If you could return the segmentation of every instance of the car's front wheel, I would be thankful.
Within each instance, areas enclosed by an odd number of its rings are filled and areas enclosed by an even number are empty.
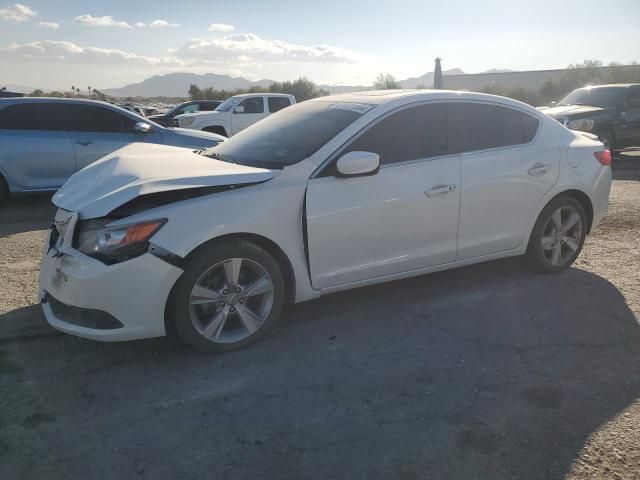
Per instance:
[[[587,224],[585,212],[580,202],[569,196],[562,195],[552,200],[543,210],[539,216],[533,229],[529,242],[526,255],[527,262],[532,269],[543,273],[557,273],[571,266],[579,254],[583,246],[586,235]]]
[[[244,240],[212,244],[200,249],[187,259],[184,273],[173,289],[168,311],[179,335],[188,344],[202,351],[211,352],[224,352],[241,348],[257,340],[269,331],[279,319],[285,299],[285,281],[277,261],[266,251],[257,245]]]

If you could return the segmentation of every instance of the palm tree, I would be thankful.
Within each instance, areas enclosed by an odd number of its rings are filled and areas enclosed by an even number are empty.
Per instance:
[[[80,94],[80,90],[79,87],[77,88],[76,89],[77,96],[81,95]]]
[[[91,90],[92,92],[91,86],[88,86],[89,97],[90,96],[91,98]]]
[[[71,89],[72,97],[75,96],[75,86],[72,85]]]

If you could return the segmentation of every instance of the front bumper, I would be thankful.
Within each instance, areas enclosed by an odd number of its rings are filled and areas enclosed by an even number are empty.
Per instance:
[[[181,274],[182,270],[149,253],[118,264],[107,265],[85,255],[62,242],[50,249],[48,241],[40,272],[39,291],[45,316],[51,326],[66,333],[98,341],[120,341],[154,337],[165,335],[164,315],[166,303],[172,287]],[[96,318],[116,320],[102,325]],[[83,320],[83,308],[86,312]]]

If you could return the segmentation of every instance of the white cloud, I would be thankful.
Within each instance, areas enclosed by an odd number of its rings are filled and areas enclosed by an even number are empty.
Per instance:
[[[43,22],[45,21],[37,23],[38,27],[52,29],[59,29],[60,26],[59,23],[55,22]]]
[[[15,4],[0,8],[0,21],[6,21],[14,23],[18,23],[26,21],[32,17],[37,16],[37,12],[36,12],[29,7],[25,5],[16,3]]]
[[[81,15],[74,18],[72,22],[86,26],[95,27],[106,27],[127,28],[131,28],[131,25],[124,21],[119,21],[110,16],[95,17],[89,14]]]
[[[152,21],[149,25],[149,27],[154,28],[160,28],[171,27],[173,28],[180,27],[180,24],[172,23],[167,22],[166,20],[165,20],[160,19]]]
[[[236,34],[210,40],[194,39],[189,40],[186,44],[171,52],[177,57],[187,59],[196,59],[202,61],[219,61],[223,59],[233,60],[241,56],[246,60],[253,60],[276,63],[286,62],[305,63],[354,63],[356,54],[337,47],[323,45],[309,46],[292,44],[281,40],[264,39],[255,34]]]
[[[115,49],[109,49],[94,47],[81,47],[71,42],[61,41],[37,41],[29,43],[21,44],[13,43],[0,47],[0,59],[7,59],[27,61],[57,61],[61,60],[78,63],[87,64],[143,65],[152,66],[179,66],[185,64],[181,60],[170,57],[152,57],[140,55]]]
[[[213,23],[208,26],[208,31],[215,32],[230,32],[234,30],[234,26],[226,24],[218,23]]]
[[[134,25],[135,27],[142,28],[146,27],[146,24],[143,22],[136,22]]]

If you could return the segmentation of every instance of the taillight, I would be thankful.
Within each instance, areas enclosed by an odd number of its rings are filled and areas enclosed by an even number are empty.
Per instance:
[[[595,158],[603,165],[607,166],[611,166],[612,160],[612,156],[610,150],[606,149],[605,150],[596,152],[594,154]]]

